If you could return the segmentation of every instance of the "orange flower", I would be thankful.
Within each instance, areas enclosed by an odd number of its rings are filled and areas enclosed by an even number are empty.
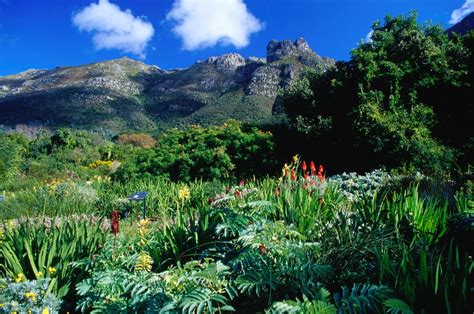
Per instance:
[[[301,165],[301,170],[302,168],[303,172],[306,172],[307,168],[307,165],[305,161],[303,161]]]
[[[319,165],[318,170],[318,172],[322,173],[323,171],[324,173],[324,167],[321,165]]]
[[[291,179],[292,181],[296,181],[297,179],[297,175],[296,177],[295,171],[293,168],[291,171]]]
[[[319,179],[322,183],[324,181],[324,177],[322,173],[320,172],[319,171],[318,176]]]

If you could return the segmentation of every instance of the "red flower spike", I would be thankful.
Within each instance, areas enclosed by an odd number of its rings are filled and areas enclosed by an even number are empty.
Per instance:
[[[211,198],[210,197],[208,201],[209,203],[210,204],[211,204],[216,200],[212,197]]]
[[[310,163],[310,169],[313,174],[314,174],[315,171],[316,173],[316,168],[314,163],[312,160]]]
[[[318,170],[318,172],[322,173],[323,171],[324,173],[324,167],[321,165],[319,165]]]
[[[241,192],[237,190],[234,192],[234,196],[237,198],[239,198],[241,196]]]
[[[119,212],[116,210],[115,209],[112,213],[112,232],[115,236],[116,235],[119,233]]]
[[[264,244],[260,244],[259,246],[259,250],[261,254],[266,254],[266,248]]]
[[[308,180],[309,176],[309,172],[306,172],[304,176],[304,179],[307,180]]]
[[[324,177],[322,173],[320,172],[319,171],[318,176],[319,179],[322,183],[324,181]]]
[[[112,223],[111,228],[112,226],[112,232],[114,235],[114,255],[115,257],[116,249],[116,243],[117,235],[119,232],[119,213],[117,210],[113,210],[115,211],[112,211]]]
[[[301,168],[303,172],[306,172],[307,168],[307,165],[305,161],[303,161],[301,165]]]
[[[242,179],[239,183],[240,186],[244,186],[245,185],[245,181],[243,180]]]
[[[292,169],[291,174],[291,179],[292,181],[296,181],[297,179],[297,175],[296,177],[295,171],[296,170]]]

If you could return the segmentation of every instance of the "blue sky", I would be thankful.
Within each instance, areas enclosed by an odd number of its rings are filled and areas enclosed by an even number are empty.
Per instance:
[[[382,20],[386,14],[406,14],[413,9],[419,11],[419,22],[428,21],[447,27],[453,22],[474,9],[474,0],[167,0],[0,0],[0,75],[12,74],[31,68],[53,68],[57,66],[77,65],[127,56],[167,69],[189,66],[198,60],[203,60],[210,56],[236,51],[246,57],[251,56],[264,57],[267,43],[272,39],[295,39],[303,36],[318,54],[338,59],[347,59],[351,49],[367,35],[374,20]]]

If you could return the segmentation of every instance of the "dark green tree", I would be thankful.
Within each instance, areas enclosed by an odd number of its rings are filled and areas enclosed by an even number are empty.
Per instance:
[[[294,128],[312,138],[315,146],[324,147],[325,158],[354,169],[365,169],[383,165],[390,167],[408,166],[431,173],[443,173],[451,166],[455,156],[472,136],[473,115],[472,110],[472,71],[469,67],[472,62],[472,48],[467,45],[468,40],[455,35],[449,38],[440,26],[421,26],[416,22],[417,14],[413,12],[406,16],[386,17],[384,23],[375,22],[370,42],[363,42],[351,51],[351,59],[346,62],[338,62],[335,67],[322,74],[310,74],[303,80],[294,85],[282,98],[284,106]]]

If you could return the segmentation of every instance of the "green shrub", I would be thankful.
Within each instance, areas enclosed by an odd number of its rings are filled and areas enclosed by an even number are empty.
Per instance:
[[[244,178],[267,173],[275,166],[274,148],[271,134],[252,128],[246,127],[235,121],[230,121],[222,126],[204,128],[193,126],[186,130],[171,129],[164,133],[158,140],[158,144],[153,150],[136,150],[133,158],[127,159],[115,175],[117,179],[123,180],[163,175],[175,180],[189,181],[194,178],[211,179],[219,179]]]
[[[3,313],[32,313],[37,314],[58,313],[60,307],[61,301],[52,294],[50,292],[48,288],[50,285],[50,279],[46,278],[30,281],[17,278],[16,282],[6,279],[0,279],[0,311]]]
[[[370,41],[361,43],[351,51],[351,60],[338,62],[335,67],[322,74],[311,73],[302,81],[298,82],[282,95],[283,103],[292,125],[301,134],[310,138],[312,146],[326,148],[320,154],[323,159],[333,161],[338,166],[346,169],[372,169],[383,166],[390,168],[410,167],[431,175],[446,176],[453,167],[453,162],[466,149],[466,145],[473,136],[472,84],[472,34],[464,37],[450,36],[439,26],[420,26],[416,20],[416,12],[405,16],[387,16],[383,23],[377,22],[372,26],[373,34]],[[453,95],[457,96],[454,102]]]

